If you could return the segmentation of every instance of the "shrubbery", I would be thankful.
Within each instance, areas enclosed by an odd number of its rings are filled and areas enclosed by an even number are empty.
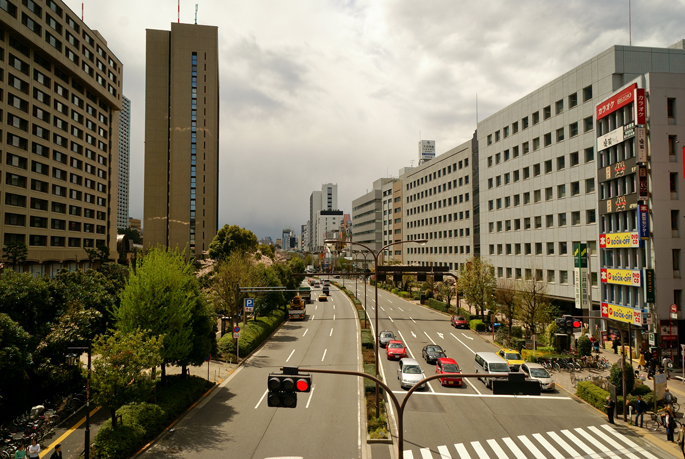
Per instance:
[[[590,356],[591,354],[592,344],[589,337],[582,335],[578,340],[578,356]]]
[[[617,395],[623,395],[622,389],[623,373],[621,368],[617,364],[613,364],[610,370],[610,374],[609,379],[610,383],[616,386],[616,391]],[[634,386],[634,381],[635,377],[634,372],[632,365],[626,363],[625,369],[626,379],[626,388],[631,391]]]
[[[374,337],[371,331],[367,329],[362,329],[361,332],[362,348],[370,349],[374,349]]]
[[[285,311],[279,309],[273,311],[267,316],[259,317],[255,320],[248,320],[244,328],[242,335],[239,341],[241,356],[246,356],[262,343],[282,322],[286,319],[287,315]],[[234,341],[232,337],[232,333],[226,333],[219,341],[218,345],[221,352],[225,355],[236,355],[236,349]]]
[[[576,391],[576,395],[580,398],[601,411],[605,412],[604,406],[606,405],[609,392],[602,389],[590,381],[582,381],[577,383]]]
[[[485,330],[485,325],[482,320],[478,319],[473,319],[469,321],[469,327],[477,332],[484,332]]]
[[[428,299],[427,304],[430,307],[439,311],[443,312],[447,312],[448,307],[446,303],[437,300],[430,298],[432,299]]]

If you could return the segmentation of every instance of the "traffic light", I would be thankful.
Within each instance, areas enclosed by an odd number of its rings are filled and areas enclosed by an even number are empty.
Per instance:
[[[295,408],[297,404],[297,392],[310,392],[312,383],[312,376],[309,374],[298,374],[297,368],[285,367],[283,373],[270,373],[268,376],[268,392],[267,403],[269,407],[280,407]]]
[[[583,324],[574,318],[570,315],[564,315],[560,318],[555,319],[555,322],[558,328],[558,333],[563,334],[572,334],[574,331],[574,327],[579,327]]]
[[[572,327],[573,325],[573,332],[577,331],[577,329],[581,329],[583,327],[583,323],[582,321],[578,319],[574,319],[573,322]]]
[[[434,282],[443,282],[444,278],[443,274],[441,273],[435,273],[434,276]]]
[[[574,320],[572,316],[570,315],[564,315],[566,326],[566,333],[568,334],[572,334],[573,332],[574,324]]]
[[[555,318],[555,323],[557,327],[557,333],[561,334],[565,334],[566,332],[566,322],[564,318]]]

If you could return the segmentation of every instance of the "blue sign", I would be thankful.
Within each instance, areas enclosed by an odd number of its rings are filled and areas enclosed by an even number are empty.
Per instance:
[[[649,225],[649,214],[647,205],[642,204],[638,206],[638,230],[639,236],[641,240],[645,240],[649,239],[649,232],[650,234]]]
[[[235,332],[233,333],[239,333],[240,331],[240,327],[238,326],[236,326],[233,331]]]
[[[245,298],[244,303],[245,311],[248,312],[253,312],[254,303],[254,299],[252,298]]]

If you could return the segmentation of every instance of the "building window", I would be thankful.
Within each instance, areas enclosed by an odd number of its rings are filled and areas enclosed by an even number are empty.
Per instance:
[[[591,209],[586,211],[586,224],[592,224],[596,223],[596,213],[595,209]]]
[[[533,139],[533,150],[535,151],[539,150],[540,146],[540,138],[538,137]]]
[[[552,143],[552,134],[550,133],[548,133],[544,135],[544,146],[546,147],[551,145]],[[562,134],[562,138],[563,140],[563,136]]]
[[[580,182],[578,181],[571,183],[571,195],[574,196],[580,194]]]
[[[568,100],[569,108],[573,108],[574,107],[578,104],[578,100],[577,93],[574,93],[568,96]]]
[[[546,120],[550,118],[552,114],[551,107],[552,106],[547,106],[543,108],[543,119]]]
[[[592,87],[591,85],[584,88],[583,89],[583,102],[586,102],[592,99],[593,95],[592,91]]]
[[[567,221],[566,214],[567,213],[559,213],[558,216],[558,226],[566,226]]]
[[[675,278],[679,278],[681,277],[680,270],[680,249],[672,249],[672,257],[673,277]]]
[[[565,198],[566,196],[566,189],[565,184],[563,184],[557,186],[557,197],[558,199]]]
[[[676,124],[676,99],[674,98],[667,98],[667,108],[668,124]]]
[[[594,161],[594,147],[589,147],[584,150],[585,156],[585,163],[589,162]]]
[[[561,156],[557,158],[557,170],[563,170],[565,167],[565,157],[563,156]]]
[[[584,119],[584,132],[588,132],[593,130],[594,125],[592,116],[591,116]]]
[[[578,128],[578,123],[576,122],[569,124],[569,134],[571,138],[577,136],[579,131]]]
[[[527,116],[523,118],[522,118],[521,122],[523,131],[529,127],[529,120]]]
[[[562,113],[564,109],[564,107],[563,98],[555,103],[555,114],[557,115]]]

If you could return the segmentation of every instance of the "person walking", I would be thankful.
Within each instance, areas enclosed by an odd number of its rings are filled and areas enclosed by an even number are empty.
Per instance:
[[[53,453],[50,457],[50,459],[63,459],[62,454],[61,448],[61,444],[57,444]]]
[[[674,442],[674,432],[676,425],[675,417],[672,410],[671,406],[667,405],[660,411],[665,413],[662,418],[664,427],[666,428],[667,437],[667,441]]]
[[[644,353],[640,353],[640,355],[638,363],[638,370],[644,370],[645,368],[646,363]]]
[[[40,446],[35,438],[31,439],[31,444],[28,448],[28,455],[29,459],[39,459],[40,451]]]
[[[639,420],[639,427],[643,428],[643,420],[645,411],[647,411],[648,407],[647,403],[642,400],[642,396],[638,394],[635,404],[635,420],[634,425],[637,426],[638,424],[638,418]]]
[[[607,396],[607,404],[605,405],[604,406],[607,412],[608,417],[608,421],[610,424],[614,424],[614,414],[615,402],[611,399],[610,395],[608,398]]]
[[[25,445],[22,443],[20,443],[14,455],[14,459],[24,459],[26,458],[26,454]]]
[[[616,337],[613,341],[612,345],[613,351],[614,349],[614,354],[618,354],[618,337]]]

